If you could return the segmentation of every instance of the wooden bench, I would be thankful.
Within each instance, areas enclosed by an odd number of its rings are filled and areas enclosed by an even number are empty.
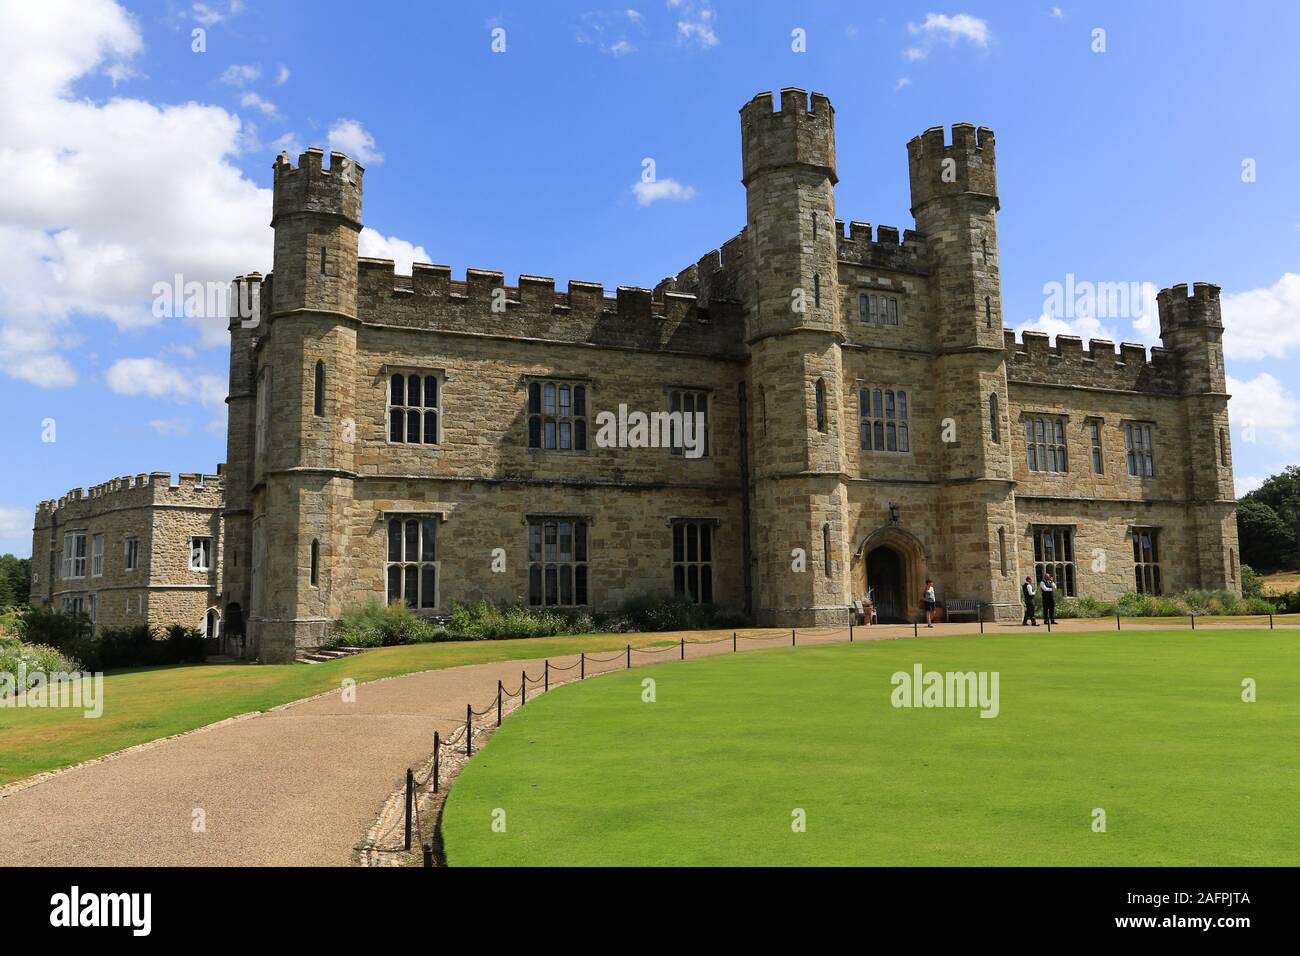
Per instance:
[[[973,619],[978,620],[981,609],[979,602],[973,599],[955,598],[946,602],[944,606],[946,617],[950,620],[958,615],[968,615]]]

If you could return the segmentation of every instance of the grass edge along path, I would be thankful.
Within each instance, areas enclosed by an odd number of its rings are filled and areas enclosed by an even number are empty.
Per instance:
[[[490,641],[441,642],[371,649],[360,655],[321,664],[261,665],[248,663],[183,665],[110,672],[104,676],[104,715],[86,720],[80,710],[0,707],[0,790],[31,778],[118,754],[140,745],[200,730],[224,721],[262,712],[337,689],[344,677],[362,683],[424,671],[517,659],[539,659],[583,652],[602,653],[626,647],[653,647],[676,643],[683,635],[675,631],[625,634],[597,634]],[[1124,618],[1124,631],[1188,629],[1186,618]],[[908,624],[857,628],[859,639],[912,637],[913,629]],[[1107,630],[1115,627],[1113,618],[1064,620],[1056,632]],[[978,632],[978,625],[947,623],[918,633],[935,636]],[[1295,628],[1300,614],[1277,617],[1278,630]],[[1020,631],[1014,624],[986,624],[990,634]],[[687,641],[719,636],[729,632],[684,632]],[[781,629],[751,628],[739,630],[742,635],[781,634]],[[1268,619],[1232,622],[1267,628]],[[1215,619],[1202,625],[1222,626],[1233,619]]]
[[[260,665],[248,663],[181,665],[110,672],[104,675],[104,709],[100,718],[85,718],[80,709],[0,707],[0,790],[35,777],[121,753],[136,746],[200,730],[225,721],[252,715],[338,689],[347,677],[359,684],[426,671],[519,659],[538,659],[585,652],[596,653],[674,643],[665,633],[585,635],[489,641],[442,642],[378,648],[353,656],[319,664]]]

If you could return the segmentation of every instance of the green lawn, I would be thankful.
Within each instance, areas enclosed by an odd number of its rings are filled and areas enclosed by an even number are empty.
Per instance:
[[[450,865],[758,864],[977,865],[1296,865],[1300,859],[1300,645],[1291,632],[1144,632],[928,638],[793,649],[659,665],[565,686],[530,703],[507,722],[452,786],[443,824]],[[904,709],[891,706],[891,675],[917,664],[936,671],[999,671],[1000,715],[986,720],[973,709]],[[1258,702],[1242,702],[1242,679],[1257,681]],[[656,680],[656,703],[641,702],[641,681]],[[791,832],[793,809],[806,811],[806,833]],[[1092,832],[1093,808],[1106,811],[1106,833]],[[505,810],[505,833],[491,828],[496,809]]]
[[[144,742],[191,730],[232,716],[264,709],[339,687],[345,677],[361,682],[412,672],[470,664],[601,651],[663,642],[658,634],[598,635],[520,640],[426,644],[376,649],[351,658],[315,665],[260,665],[240,664],[180,666],[108,673],[104,679],[104,712],[98,719],[86,719],[79,710],[0,708],[0,786],[39,772],[60,768]]]

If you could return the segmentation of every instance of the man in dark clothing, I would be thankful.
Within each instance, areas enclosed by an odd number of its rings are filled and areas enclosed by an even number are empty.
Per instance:
[[[1032,624],[1038,626],[1036,618],[1036,589],[1031,578],[1027,576],[1021,591],[1025,607],[1022,625]]]
[[[1055,616],[1055,594],[1057,587],[1053,574],[1048,570],[1040,583],[1043,597],[1043,616],[1046,623],[1050,625],[1057,623]]]

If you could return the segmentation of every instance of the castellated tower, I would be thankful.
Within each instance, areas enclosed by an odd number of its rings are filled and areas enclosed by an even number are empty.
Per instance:
[[[274,164],[274,263],[263,324],[251,333],[253,438],[250,463],[251,489],[247,587],[249,640],[256,655],[268,662],[293,660],[295,648],[323,644],[330,619],[339,613],[328,598],[344,589],[330,587],[331,559],[346,543],[344,516],[353,495],[357,327],[358,236],[361,229],[362,167],[340,153],[331,153],[329,169],[323,166],[323,150],[312,148],[302,154],[296,169],[283,153]],[[247,411],[231,417],[232,449],[237,425],[247,426]],[[239,334],[234,335],[231,348],[238,352]]]
[[[1189,298],[1186,283],[1159,291],[1157,298],[1161,336],[1164,346],[1176,356],[1180,400],[1186,425],[1187,445],[1183,452],[1192,515],[1202,587],[1240,590],[1239,559],[1226,382],[1223,357],[1220,287],[1197,281]]]
[[[246,621],[249,609],[252,548],[252,471],[255,436],[256,380],[256,358],[254,351],[256,334],[265,319],[262,292],[263,276],[254,273],[236,278],[232,285],[231,307],[228,327],[231,337],[228,390],[227,487],[223,514],[224,526],[222,614],[226,633],[232,637],[247,636]]]
[[[746,389],[753,399],[754,554],[760,606],[755,609],[764,624],[842,623],[849,598],[844,554],[846,504],[843,491],[841,326],[838,286],[834,193],[835,173],[834,111],[825,95],[787,88],[781,91],[778,113],[770,93],[759,94],[742,108],[743,179],[747,197],[747,260],[755,264],[742,293],[746,300],[746,336],[750,354]],[[803,572],[792,570],[792,549],[804,550],[808,562]]]
[[[979,584],[978,601],[1013,606],[1018,598],[1015,575],[1000,573],[1000,536],[1013,536],[1016,527],[1011,458],[1013,422],[1007,421],[1008,393],[1001,311],[996,218],[1000,205],[997,193],[995,141],[992,130],[959,123],[951,128],[951,144],[946,144],[944,127],[930,128],[907,144],[912,213],[927,242],[935,332],[934,377],[937,401],[942,499],[950,574]]]

